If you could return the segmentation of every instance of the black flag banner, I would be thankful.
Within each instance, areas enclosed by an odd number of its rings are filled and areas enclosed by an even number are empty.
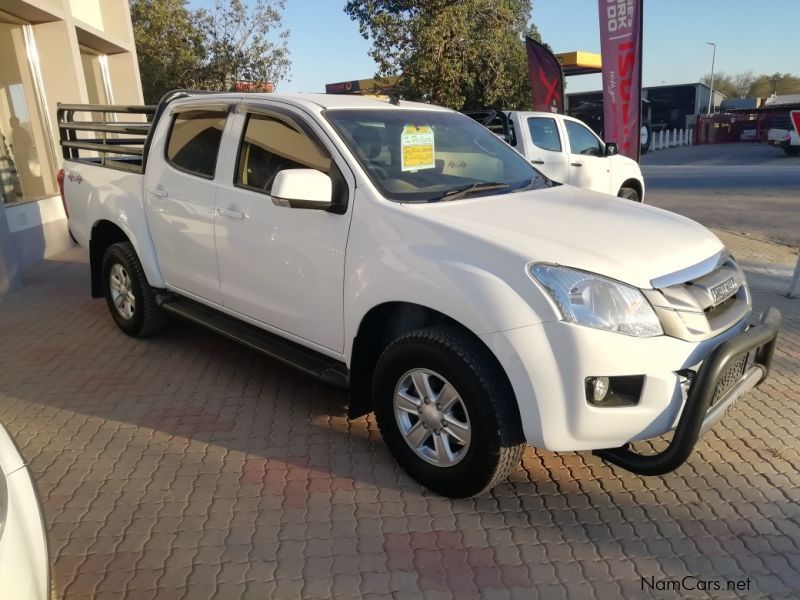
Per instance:
[[[529,74],[531,86],[533,110],[560,113],[564,112],[563,77],[561,66],[558,60],[549,49],[529,37],[526,37],[526,44]]]

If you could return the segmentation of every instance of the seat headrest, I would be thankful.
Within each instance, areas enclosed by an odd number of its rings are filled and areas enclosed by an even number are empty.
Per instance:
[[[382,146],[381,138],[378,132],[374,127],[364,126],[360,126],[353,131],[353,138],[359,147],[361,151],[367,159],[374,159],[380,154]]]

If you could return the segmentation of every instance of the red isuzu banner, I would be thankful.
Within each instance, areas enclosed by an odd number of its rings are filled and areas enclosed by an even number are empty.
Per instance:
[[[561,66],[558,60],[548,48],[526,36],[526,44],[529,74],[532,93],[532,110],[559,113],[564,113],[563,76]]]
[[[604,137],[606,141],[618,143],[620,153],[638,161],[640,153],[641,105],[642,17],[642,0],[599,0],[603,90],[604,122]]]

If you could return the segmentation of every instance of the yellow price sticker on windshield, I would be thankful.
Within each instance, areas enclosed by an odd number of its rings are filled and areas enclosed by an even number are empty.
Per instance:
[[[434,133],[431,127],[427,125],[405,125],[401,137],[401,171],[413,171],[421,169],[427,169],[435,167]]]

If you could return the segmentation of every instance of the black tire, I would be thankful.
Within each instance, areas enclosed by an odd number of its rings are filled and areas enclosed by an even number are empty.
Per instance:
[[[786,146],[783,147],[785,153],[789,156],[796,156],[800,155],[800,148],[796,147]]]
[[[158,306],[153,289],[149,286],[140,262],[131,243],[127,242],[120,242],[109,246],[104,255],[102,268],[103,276],[103,286],[107,303],[113,318],[122,331],[133,337],[144,337],[152,335],[163,329],[166,324],[166,316],[163,310]],[[134,299],[134,303],[130,307],[129,316],[125,315],[115,304],[111,273],[115,266],[122,267],[130,282],[128,288]]]
[[[441,495],[456,498],[473,496],[488,490],[504,479],[518,466],[525,445],[519,415],[511,388],[494,359],[479,342],[457,328],[441,326],[422,329],[405,334],[390,344],[381,354],[376,365],[373,381],[373,404],[381,433],[389,450],[401,467],[418,483]],[[408,372],[415,369],[426,369],[442,376],[457,390],[463,412],[468,418],[471,438],[460,461],[450,466],[439,466],[425,461],[406,441],[395,413],[394,400],[395,390]]]
[[[621,187],[618,193],[618,197],[636,202],[641,202],[641,199],[639,193],[636,189],[629,187]]]

